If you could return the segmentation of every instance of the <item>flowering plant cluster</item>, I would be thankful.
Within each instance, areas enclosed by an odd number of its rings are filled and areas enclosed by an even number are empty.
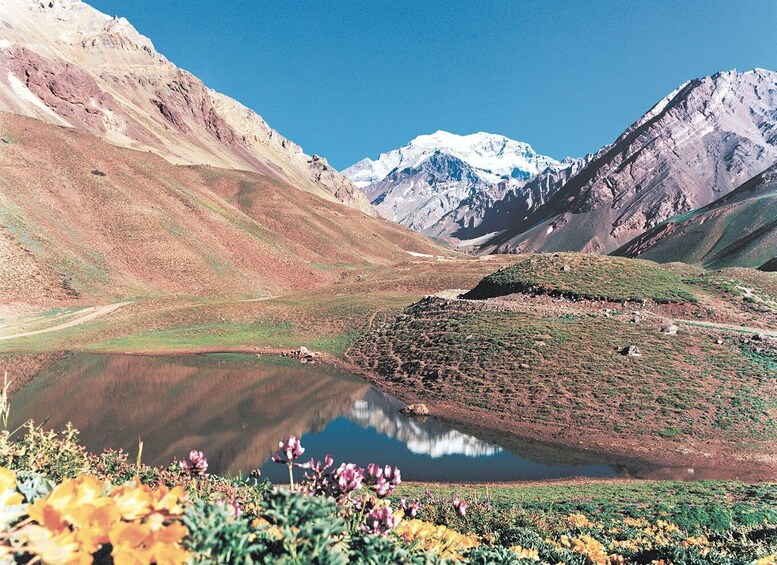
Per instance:
[[[290,472],[290,487],[294,489],[292,469],[297,466],[305,471],[304,477],[299,486],[300,492],[313,496],[322,496],[334,499],[346,519],[360,532],[384,536],[398,524],[403,514],[402,510],[394,510],[387,498],[401,482],[401,474],[399,469],[388,465],[381,466],[371,462],[365,469],[353,463],[342,463],[337,468],[331,455],[327,455],[323,461],[310,460],[304,463],[298,461],[305,450],[296,436],[290,436],[287,441],[279,443],[279,451],[274,454],[273,461],[287,465]]]
[[[142,563],[178,564],[188,560],[188,554],[182,545],[188,529],[180,522],[187,497],[181,486],[171,489],[163,486],[155,490],[137,483],[113,488],[90,475],[82,475],[75,479],[66,479],[45,496],[25,505],[23,495],[17,492],[16,475],[7,469],[0,469],[0,498],[3,502],[2,544],[0,548],[0,555],[8,561],[27,558],[53,564],[91,564],[97,555],[111,558],[116,565]]]
[[[164,469],[128,463],[125,453],[87,454],[75,439],[77,432],[70,427],[62,437],[30,426],[26,437],[15,441],[0,432],[0,564],[13,563],[254,563],[422,563],[429,565],[457,562],[470,564],[501,563],[513,565],[566,563],[570,565],[643,563],[668,564],[776,565],[777,546],[773,534],[777,525],[777,511],[769,503],[726,508],[683,507],[672,514],[664,503],[657,512],[619,513],[586,503],[527,503],[505,502],[504,497],[466,498],[461,488],[436,497],[428,490],[420,500],[396,496],[413,492],[414,487],[401,486],[401,473],[393,466],[336,464],[331,456],[303,463],[304,447],[296,436],[280,443],[275,460],[304,475],[296,486],[291,475],[289,488],[251,481],[233,480],[209,474],[206,455],[196,450]],[[774,500],[777,485],[746,487],[766,500]]]
[[[183,471],[192,476],[203,476],[207,473],[208,465],[207,459],[204,455],[202,451],[192,450],[187,458],[180,459],[180,466]]]

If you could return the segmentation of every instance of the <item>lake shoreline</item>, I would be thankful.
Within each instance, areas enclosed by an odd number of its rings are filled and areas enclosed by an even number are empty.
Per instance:
[[[732,450],[731,445],[721,442],[705,442],[701,448],[681,442],[651,437],[647,444],[641,436],[613,436],[598,430],[583,430],[525,421],[508,422],[479,407],[465,407],[447,403],[431,403],[400,383],[389,385],[373,372],[347,359],[322,352],[317,354],[315,361],[360,377],[367,383],[405,403],[426,403],[432,416],[440,421],[461,427],[472,426],[480,429],[509,435],[517,441],[535,442],[555,448],[568,448],[576,452],[584,452],[592,457],[617,458],[627,466],[643,469],[641,476],[598,479],[606,482],[614,480],[733,480],[756,483],[774,481],[777,476],[777,454],[754,450],[748,453]],[[161,357],[168,356],[221,354],[226,353],[291,358],[296,350],[276,347],[211,347],[129,351],[102,349],[98,351],[72,350],[79,353],[150,356]]]

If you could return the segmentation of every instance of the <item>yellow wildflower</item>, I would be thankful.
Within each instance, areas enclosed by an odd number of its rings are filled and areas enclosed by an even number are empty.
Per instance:
[[[17,535],[26,542],[26,550],[40,557],[42,562],[52,565],[91,565],[93,559],[90,553],[82,551],[72,532],[65,532],[56,534],[41,526],[30,524],[18,531]]]
[[[579,538],[573,538],[571,541],[571,550],[586,556],[591,563],[606,565],[609,561],[609,557],[602,543],[590,536],[582,536]]]
[[[586,528],[594,526],[594,525],[585,515],[581,514],[570,514],[567,516],[567,520],[572,527],[579,528]]]
[[[152,502],[151,490],[146,486],[136,483],[122,486],[115,489],[111,492],[111,497],[116,503],[123,520],[131,521],[139,519],[149,515],[152,508]]]
[[[511,551],[514,552],[519,559],[524,559],[539,560],[538,550],[535,549],[525,548],[519,545],[517,545],[510,548]]]
[[[439,526],[419,520],[403,520],[394,531],[407,543],[411,543],[418,539],[422,548],[427,551],[432,551],[446,558],[456,558],[461,557],[458,553],[480,545],[475,535],[464,535],[441,525]]]
[[[0,467],[0,490],[8,490],[16,488],[16,477],[14,472],[4,467]]]

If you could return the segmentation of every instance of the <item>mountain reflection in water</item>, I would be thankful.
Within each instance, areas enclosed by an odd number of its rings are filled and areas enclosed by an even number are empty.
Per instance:
[[[470,457],[492,456],[502,451],[500,447],[483,441],[475,437],[460,432],[432,418],[420,419],[407,418],[399,412],[404,405],[395,399],[371,387],[365,394],[364,398],[356,401],[346,417],[362,427],[371,427],[381,434],[398,440],[405,444],[412,453],[428,455],[435,459],[443,456],[460,454]]]
[[[491,441],[479,439],[477,430],[465,433],[435,419],[413,420],[398,413],[403,404],[351,375],[325,365],[302,365],[290,359],[244,355],[147,356],[68,354],[52,357],[23,388],[12,394],[12,428],[29,418],[55,429],[63,429],[69,420],[81,433],[80,438],[88,450],[123,449],[135,457],[139,437],[144,443],[143,462],[163,466],[197,448],[207,455],[212,473],[237,475],[261,467],[265,477],[285,481],[285,470],[267,461],[280,440],[291,434],[302,435],[307,457],[321,459],[330,452],[337,462],[352,461],[363,466],[370,462],[399,466],[406,480],[437,481],[488,481],[534,479],[576,476],[613,476],[618,474],[613,466],[589,459],[571,461],[561,450],[549,454],[546,446],[533,458],[532,448],[520,448],[520,458]],[[13,374],[14,357],[0,356],[0,370]]]

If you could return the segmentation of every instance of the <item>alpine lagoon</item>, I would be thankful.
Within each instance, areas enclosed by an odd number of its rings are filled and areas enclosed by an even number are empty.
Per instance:
[[[451,26],[463,17],[493,33],[493,72],[501,65],[507,98],[511,81],[550,85],[562,30],[574,37],[585,23],[613,40],[649,12],[655,26],[692,16],[715,29],[728,23],[702,2],[686,8],[654,7],[624,15],[617,5],[589,7],[596,18],[575,25],[565,4],[521,5],[529,24],[547,23],[547,69],[521,79],[529,37],[505,37],[505,23],[526,26],[510,4],[423,6],[392,18],[380,6],[257,5],[246,21],[257,42],[237,51],[243,6],[180,5],[180,20],[163,25],[175,2],[107,15],[112,0],[0,0],[0,372],[5,378],[0,396],[0,563],[555,563],[777,564],[777,241],[777,71],[721,67],[668,85],[599,147],[569,156],[540,148],[580,135],[576,123],[538,141],[484,131],[495,124],[484,95],[456,119],[483,117],[483,127],[454,134],[450,107],[462,94],[448,86],[447,72],[473,79],[482,71],[469,59],[477,50]],[[391,129],[382,115],[361,120],[351,137],[308,153],[261,118],[262,105],[229,97],[156,51],[155,42],[173,48],[177,61],[236,91],[223,71],[238,63],[278,118],[312,136],[336,116],[364,108],[319,105],[308,130],[293,116],[300,96],[326,101],[392,70],[362,64],[394,46],[399,57],[410,32],[403,20],[424,13],[416,70],[370,95],[405,109],[409,120]],[[746,38],[692,36],[691,54],[701,60],[726,47],[747,60],[773,62],[759,47],[763,30],[777,25],[777,6],[766,2]],[[216,33],[227,20],[238,27],[223,42],[223,70],[214,54],[187,61],[179,47]],[[679,56],[643,62],[662,85],[691,59]],[[364,27],[339,35],[329,18],[350,22],[362,8]],[[613,63],[612,88],[635,98],[620,64]],[[373,136],[347,167],[344,144]],[[326,56],[298,67],[312,40]],[[269,40],[286,46],[255,61],[257,48]],[[437,102],[414,114],[414,91]],[[187,34],[205,8],[213,25]],[[673,46],[664,29],[653,38],[662,49]],[[586,112],[586,82],[581,80],[578,114]],[[320,72],[353,77],[334,86]],[[288,89],[262,90],[282,75]],[[543,106],[538,94],[513,104]],[[522,110],[503,115],[506,132]],[[417,76],[431,60],[439,72]],[[265,64],[268,77],[248,72]],[[304,23],[311,35],[290,33]],[[305,86],[320,78],[320,93]],[[442,52],[461,57],[458,68]]]

